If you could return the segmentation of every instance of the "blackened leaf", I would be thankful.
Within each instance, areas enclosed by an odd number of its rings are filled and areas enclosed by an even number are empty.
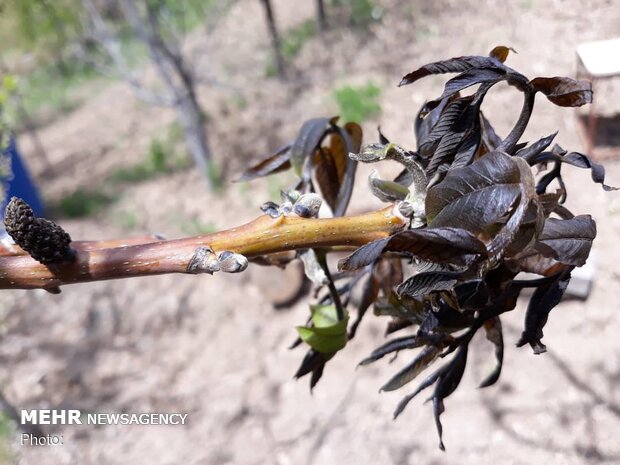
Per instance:
[[[307,158],[313,155],[323,139],[327,136],[331,127],[336,123],[337,117],[333,118],[316,118],[306,121],[302,126],[296,138],[291,147],[291,163],[297,175],[301,175],[303,166]]]
[[[488,153],[497,149],[497,147],[501,144],[502,140],[497,134],[491,124],[481,111],[479,114],[482,128],[483,141]]]
[[[393,415],[394,419],[398,417],[404,410],[410,401],[415,397],[423,390],[427,388],[437,381],[442,372],[441,368],[430,375],[422,381],[418,387],[413,393],[408,395],[401,400],[395,410]]]
[[[432,291],[447,290],[451,290],[462,276],[462,272],[437,271],[419,273],[409,278],[397,287],[397,293],[402,296],[403,295],[414,297],[427,294]]]
[[[472,56],[462,56],[425,65],[414,71],[404,76],[398,86],[408,85],[422,78],[433,74],[454,73],[458,73],[470,70],[474,68],[504,70],[504,65],[494,57]]]
[[[430,156],[441,139],[452,130],[455,124],[460,118],[467,106],[471,103],[473,96],[453,99],[440,114],[439,118],[422,144],[420,144],[418,150],[421,156]]]
[[[453,227],[443,228],[426,228],[399,232],[387,238],[374,241],[359,248],[351,255],[339,262],[339,269],[346,271],[356,270],[373,262],[384,252],[393,251],[405,253],[426,260],[442,263],[449,263],[460,264],[464,263],[464,256],[471,254],[486,255],[486,246],[472,234],[465,230]]]
[[[438,358],[443,348],[443,345],[430,345],[423,348],[414,359],[388,381],[380,390],[383,391],[392,391],[401,387],[411,381]]]
[[[519,202],[508,220],[500,230],[487,245],[489,256],[494,260],[505,253],[506,248],[515,240],[526,218],[527,213],[532,205],[535,210],[536,219],[537,217],[535,235],[542,226],[542,210],[539,205],[534,183],[535,183],[534,177],[528,164],[523,160],[516,157],[512,157],[520,173],[520,177],[521,181],[519,185],[520,193]]]
[[[333,356],[333,354],[327,355],[310,349],[306,354],[299,368],[294,376],[297,379],[311,373],[310,388],[312,390],[321,378],[325,365]]]
[[[535,247],[543,256],[550,257],[564,264],[578,266],[584,265],[589,255],[593,241],[596,236],[596,224],[590,215],[579,215],[571,219],[564,220],[552,218],[547,219],[542,232]]]
[[[556,132],[548,136],[541,139],[527,147],[516,152],[515,155],[522,158],[529,163],[531,159],[539,154],[549,146],[556,136],[558,132]]]
[[[445,86],[442,95],[437,99],[427,102],[422,111],[423,114],[428,111],[436,107],[442,100],[451,98],[462,90],[478,84],[486,84],[483,94],[485,94],[491,86],[509,77],[504,70],[490,69],[473,69],[462,73],[448,81]]]
[[[486,337],[495,347],[495,352],[496,364],[493,370],[484,380],[480,385],[481,388],[490,386],[497,382],[500,376],[503,364],[504,346],[502,326],[501,321],[499,316],[496,316],[484,322],[484,328],[486,333]]]
[[[526,344],[530,344],[535,354],[540,354],[546,352],[546,347],[541,341],[543,334],[543,328],[547,321],[550,312],[560,301],[567,287],[570,280],[570,272],[567,271],[561,274],[556,281],[550,284],[538,287],[531,297],[525,317],[525,327],[517,346],[520,347]]]
[[[396,338],[386,343],[376,349],[366,358],[361,361],[358,365],[367,365],[376,361],[389,354],[403,350],[415,348],[419,347],[425,343],[424,339],[414,336],[404,336],[406,337]]]
[[[535,157],[530,160],[531,165],[548,161],[553,161],[570,164],[570,165],[585,169],[590,169],[592,180],[596,183],[600,183],[605,191],[611,191],[618,190],[618,188],[609,186],[604,184],[605,178],[605,170],[603,166],[593,161],[586,155],[576,152],[567,153],[557,146],[550,152],[544,152]]]
[[[520,171],[514,159],[500,152],[493,152],[484,156],[468,166],[450,170],[442,182],[429,189],[426,199],[426,214],[430,227],[459,227],[475,233],[484,231],[488,225],[496,222],[508,212],[518,198],[520,191]]]
[[[592,86],[591,82],[583,80],[575,80],[565,77],[538,77],[529,82],[535,91],[544,93],[550,101],[559,106],[568,107],[574,107],[581,106],[588,103],[592,103]]]
[[[348,340],[352,339],[355,335],[358,327],[367,310],[375,301],[379,295],[380,283],[376,274],[371,272],[365,283],[359,305],[358,306],[356,319],[352,324],[349,330]]]
[[[458,94],[451,98],[442,100],[429,114],[425,109],[426,105],[422,106],[419,111],[414,122],[414,129],[418,150],[420,150],[420,147],[427,142],[429,134],[437,123],[446,106],[454,99],[458,98]],[[419,156],[424,156],[421,152]]]
[[[459,348],[458,352],[442,372],[437,382],[433,396],[433,408],[435,420],[439,438],[439,449],[445,450],[442,438],[442,425],[440,419],[441,414],[444,412],[444,407],[443,400],[451,394],[459,385],[463,375],[467,360],[468,345],[464,345]]]
[[[291,166],[290,159],[291,155],[290,151],[291,145],[285,145],[274,154],[245,171],[238,181],[247,181],[289,169]]]
[[[512,47],[500,46],[499,46],[494,47],[488,55],[492,57],[503,63],[505,62],[511,50],[513,53],[517,53]]]
[[[460,145],[452,163],[449,169],[457,169],[471,164],[480,146],[481,140],[482,138],[481,127],[478,117]]]
[[[390,143],[389,139],[382,133],[380,126],[377,127],[377,128],[379,140],[379,143],[383,145],[386,145]]]

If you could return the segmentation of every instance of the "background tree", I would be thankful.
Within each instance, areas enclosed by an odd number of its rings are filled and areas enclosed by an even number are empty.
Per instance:
[[[196,78],[183,52],[181,38],[184,32],[182,18],[173,14],[177,12],[171,9],[169,2],[158,0],[119,0],[117,5],[120,16],[116,18],[105,17],[110,10],[110,4],[99,5],[93,0],[82,0],[84,11],[84,27],[87,37],[99,46],[106,54],[109,59],[108,63],[94,62],[95,66],[104,72],[120,75],[132,88],[138,97],[152,104],[169,106],[175,109],[178,120],[183,130],[188,150],[200,172],[212,179],[217,175],[214,170],[203,110],[198,100]],[[150,60],[163,87],[163,91],[156,91],[146,86],[131,67],[123,45],[123,34],[128,34],[130,38],[146,48]]]

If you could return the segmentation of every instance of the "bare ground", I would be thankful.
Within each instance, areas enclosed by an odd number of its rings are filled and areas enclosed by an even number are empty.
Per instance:
[[[383,321],[368,319],[354,342],[330,364],[312,396],[305,381],[291,380],[303,352],[286,350],[307,311],[303,302],[286,311],[274,311],[253,271],[235,276],[170,276],[70,286],[58,297],[35,291],[6,291],[1,295],[2,330],[0,378],[6,396],[21,408],[77,408],[90,412],[188,412],[189,423],[183,427],[158,426],[58,427],[50,432],[64,435],[64,447],[20,447],[16,433],[12,459],[17,463],[116,464],[120,463],[263,464],[393,463],[462,464],[620,464],[620,392],[620,350],[617,294],[620,289],[618,230],[620,223],[620,197],[589,184],[588,173],[568,169],[569,205],[576,213],[592,213],[598,223],[596,284],[588,302],[564,301],[552,314],[544,333],[549,353],[535,357],[528,348],[515,349],[523,318],[522,308],[505,317],[506,358],[501,381],[489,390],[475,388],[492,364],[492,347],[478,339],[462,385],[447,401],[443,417],[447,453],[439,452],[430,407],[419,399],[394,423],[391,412],[404,392],[377,394],[378,388],[409,356],[403,353],[393,364],[382,363],[355,370],[356,363],[383,340]],[[264,78],[268,42],[258,1],[243,0],[233,8],[210,37],[195,35],[187,45],[199,58],[199,69],[221,83],[200,91],[210,117],[211,143],[229,179],[246,164],[293,137],[300,123],[309,117],[336,114],[331,93],[338,84],[374,81],[383,88],[381,117],[365,124],[366,140],[373,140],[377,122],[394,141],[412,145],[411,121],[420,104],[441,91],[441,79],[429,79],[409,88],[395,88],[400,76],[423,63],[456,55],[485,53],[497,44],[512,45],[520,54],[509,57],[509,64],[527,75],[574,75],[576,44],[619,34],[620,4],[616,1],[433,2],[382,1],[383,21],[366,33],[339,28],[309,42],[294,62],[298,72],[288,85]],[[57,170],[46,177],[33,159],[33,169],[47,199],[54,199],[81,186],[97,186],[111,170],[140,161],[151,139],[173,120],[172,113],[140,104],[122,84],[113,84],[40,132]],[[73,237],[93,239],[156,232],[179,237],[188,218],[225,227],[251,219],[273,186],[263,180],[242,188],[233,184],[222,194],[209,193],[199,175],[187,170],[123,188],[120,201],[93,219],[62,221]],[[558,143],[574,150],[583,150],[574,110],[556,108],[540,99],[527,136],[531,140],[559,129]],[[504,135],[520,108],[520,95],[503,87],[491,96],[485,112]],[[274,1],[282,29],[313,15],[312,2]],[[605,110],[618,110],[611,83],[598,91]],[[138,224],[129,231],[115,220],[120,211],[138,215]],[[620,163],[611,159],[607,164],[609,183],[620,185]],[[371,202],[360,190],[352,210],[368,209]],[[234,104],[240,94],[248,102],[244,109]],[[279,276],[271,286],[287,286]],[[21,149],[28,155],[31,150],[25,139]]]

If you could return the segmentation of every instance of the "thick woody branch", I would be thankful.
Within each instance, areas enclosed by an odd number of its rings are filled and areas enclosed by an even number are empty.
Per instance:
[[[281,216],[274,219],[268,215],[264,215],[247,224],[217,233],[167,241],[157,241],[136,245],[125,245],[116,247],[96,248],[95,242],[74,242],[76,254],[75,260],[70,263],[46,266],[25,255],[0,256],[0,289],[31,289],[35,288],[52,289],[67,284],[172,273],[196,273],[195,266],[188,268],[207,247],[216,252],[231,251],[250,258],[284,251],[316,247],[347,246],[359,246],[390,235],[404,227],[403,220],[392,213],[392,206],[385,209],[362,215],[327,219],[303,218],[296,216]]]

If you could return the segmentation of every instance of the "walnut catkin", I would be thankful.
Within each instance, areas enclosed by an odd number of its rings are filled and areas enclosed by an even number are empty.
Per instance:
[[[42,218],[37,218],[29,205],[22,199],[13,197],[6,208],[4,221],[6,230],[15,242],[34,259],[43,264],[51,264],[70,261],[74,258],[74,251],[70,248],[71,238],[60,226],[49,220]]]

